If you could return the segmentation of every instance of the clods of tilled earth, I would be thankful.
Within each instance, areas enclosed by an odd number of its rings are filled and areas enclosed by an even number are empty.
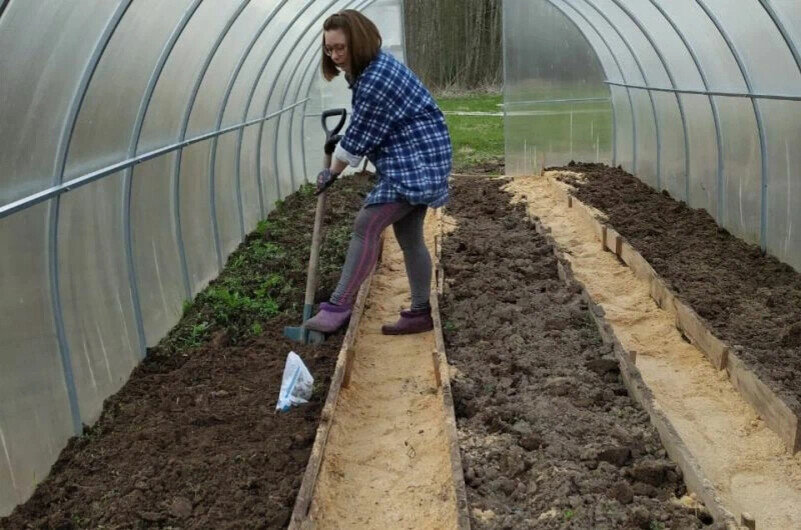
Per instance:
[[[550,245],[534,230],[522,205],[512,206],[511,195],[501,190],[507,179],[456,178],[453,187],[453,198],[446,210],[458,227],[444,239],[442,254],[446,285],[441,307],[448,359],[455,368],[453,390],[471,520],[473,528],[700,528],[714,524],[707,510],[688,495],[680,469],[668,459],[648,416],[626,392],[611,346],[604,345],[577,289],[569,290],[557,275],[557,262]]]

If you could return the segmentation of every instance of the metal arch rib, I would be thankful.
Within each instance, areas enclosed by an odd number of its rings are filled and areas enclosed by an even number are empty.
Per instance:
[[[766,228],[767,206],[767,176],[768,172],[767,161],[767,142],[763,119],[760,107],[756,98],[751,98],[753,108],[757,124],[760,143],[761,159],[761,205],[760,228],[760,245],[762,250],[766,251]],[[695,0],[715,26],[726,43],[736,62],[749,92],[753,94],[753,85],[749,73],[739,52],[721,23],[703,0]]]
[[[617,34],[631,54],[644,81],[649,84],[648,78],[638,56],[629,42],[617,26],[615,26],[603,10],[597,7],[592,0],[582,0],[589,6],[597,12],[613,29]],[[656,134],[657,152],[657,169],[656,174],[657,184],[657,188],[661,190],[661,128],[655,103],[652,92],[647,92],[651,104]]]
[[[303,161],[304,173],[304,179],[308,175],[306,166],[305,145],[305,111],[307,103],[304,103],[302,108],[301,129],[301,135],[300,139],[301,145],[301,157]],[[319,64],[319,60],[315,60],[314,55],[301,76],[296,96],[297,101],[304,85],[304,80],[310,71],[311,65]],[[289,136],[292,137],[294,126],[294,108],[290,116]],[[367,8],[377,0],[368,0],[362,5],[354,8],[360,10]],[[290,173],[294,183],[294,168],[293,157],[290,156]],[[313,78],[309,82],[304,99],[308,100]],[[308,48],[304,54],[314,49],[314,37]],[[317,32],[318,38],[322,30]]]
[[[627,82],[627,76],[611,46],[606,38],[593,22],[588,19],[585,15],[567,0],[562,0],[592,28],[607,48],[616,65],[623,80]],[[637,135],[636,118],[630,89],[626,88],[627,97],[629,101],[632,123],[632,162],[633,166],[632,170],[636,175],[637,165]],[[589,40],[581,28],[566,11],[552,0],[548,0],[552,5],[566,16],[570,20],[589,43]]]
[[[310,66],[315,64],[314,55],[312,56],[300,77],[295,98],[297,101],[300,97],[300,94],[303,88],[305,79],[310,70]],[[305,171],[305,141],[303,125],[301,125],[301,135],[300,139],[301,149],[301,157],[304,162],[304,181],[306,181],[307,174]],[[291,142],[294,126],[295,110],[294,108],[289,118],[289,137]],[[294,157],[290,155],[289,159],[291,180],[294,182]],[[322,31],[317,32],[318,36],[312,39],[312,42],[302,56],[304,57],[314,48],[314,41],[318,38]],[[305,114],[306,103],[304,103],[301,110],[302,116]],[[306,94],[307,98],[310,90],[311,82]],[[301,63],[304,61],[301,58]]]
[[[239,6],[232,14],[224,27],[217,37],[200,70],[193,86],[191,94],[184,112],[179,138],[179,142],[185,141],[189,121],[198,93],[212,60],[224,39],[237,19],[251,0],[242,0]],[[179,148],[176,153],[172,176],[173,180],[173,195],[175,202],[175,225],[179,241],[183,241],[181,227],[180,204],[180,172],[183,148]],[[216,209],[214,195],[210,192],[210,199],[212,215],[212,228],[215,240],[215,249],[217,253],[218,268],[222,269],[222,261],[215,213]],[[185,252],[182,252],[182,264],[188,276],[188,266],[186,260]]]
[[[245,105],[243,110],[242,121],[246,120],[251,105],[256,91],[264,71],[277,47],[291,27],[315,0],[309,0],[284,27],[281,33],[276,39],[266,56],[256,76],[252,85]],[[261,175],[260,138],[259,143],[256,147],[257,185],[259,190],[260,200],[260,204],[262,208],[262,218],[266,217],[263,194],[263,187]],[[244,130],[245,129],[241,129],[237,137],[237,142],[235,150],[236,164],[241,164]],[[266,114],[266,110],[261,114]],[[278,192],[280,197],[280,188]]]
[[[52,307],[59,346],[59,350],[69,402],[74,433],[82,433],[82,420],[80,412],[71,361],[71,357],[62,310],[58,264],[58,249],[57,238],[60,213],[60,197],[55,197],[49,207],[49,234],[48,241],[50,286]],[[54,184],[58,185],[63,181],[70,145],[79,114],[90,83],[109,42],[133,0],[122,0],[104,29],[87,64],[72,100],[69,111],[64,123],[55,160]]]
[[[308,170],[306,160],[305,132],[306,110],[308,101],[310,98],[311,87],[313,86],[314,78],[312,75],[308,82],[305,96],[306,102],[303,104],[300,136],[302,142],[301,146],[303,167],[304,176],[308,177]],[[321,56],[317,60],[313,60],[307,67],[307,71],[304,76],[313,71],[321,64]]]
[[[202,0],[194,0],[192,4],[187,8],[162,49],[161,53],[151,74],[139,107],[135,121],[128,152],[129,157],[135,156],[139,143],[144,120],[152,98],[153,93],[166,63],[183,31],[197,10]],[[122,217],[124,230],[126,261],[138,333],[140,340],[140,358],[144,358],[146,354],[146,348],[144,326],[132,245],[131,208],[133,178],[133,166],[125,170],[123,179],[124,183],[124,196]],[[184,288],[188,291],[188,278],[184,275]]]
[[[640,30],[651,45],[658,57],[668,77],[672,87],[676,88],[676,82],[672,72],[661,50],[657,45],[653,38],[638,18],[627,7],[622,4],[620,0],[612,0],[632,21]],[[683,101],[678,93],[674,93],[679,110],[683,130],[685,154],[685,200],[689,204],[690,185],[690,148],[686,117]]]
[[[227,105],[234,86],[240,72],[256,43],[272,20],[289,0],[282,0],[270,12],[242,54],[228,81],[225,92],[219,107],[217,119],[215,123],[215,129],[220,130]],[[240,169],[237,158],[235,165],[236,196],[239,216],[240,237],[244,238],[245,234],[244,219],[244,210],[241,189],[241,182]],[[215,136],[211,141],[209,159],[209,179],[211,194],[215,193],[216,185],[216,157],[219,137]]]
[[[716,137],[717,153],[717,203],[718,221],[722,223],[724,210],[723,187],[723,178],[724,162],[722,140],[719,111],[716,100],[711,94],[707,94],[712,111]],[[657,0],[649,0],[672,27],[687,49],[698,71],[705,89],[708,93],[709,89],[709,83],[706,74],[701,65],[696,52],[684,34],[675,22],[659,4]],[[688,196],[688,205],[690,204]]]
[[[321,11],[317,16],[312,19],[300,33],[290,48],[293,52],[305,35],[324,13],[340,0],[331,0]],[[264,109],[263,113],[266,113],[274,90],[280,77],[280,74],[283,70],[292,53],[291,51],[285,55],[281,64],[278,69],[265,101]],[[278,135],[281,119],[280,115],[276,122],[276,132],[273,143],[273,161],[274,175],[277,186],[279,181],[277,158],[277,151]],[[298,62],[289,78],[289,81],[286,83],[279,108],[282,106],[287,94],[291,79],[299,64]],[[262,122],[259,127],[258,141],[257,145],[260,151],[262,138],[265,122]],[[290,174],[290,179],[292,190],[294,192],[294,182]]]
[[[801,56],[799,53],[798,47],[789,34],[779,16],[768,0],[758,0],[780,33],[791,53],[793,57],[800,74],[801,72]]]

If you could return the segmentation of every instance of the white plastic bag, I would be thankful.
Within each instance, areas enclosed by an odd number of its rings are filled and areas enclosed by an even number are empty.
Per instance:
[[[307,403],[312,394],[314,379],[300,357],[293,350],[288,354],[283,374],[279,398],[276,407],[276,411],[287,412],[291,406]]]

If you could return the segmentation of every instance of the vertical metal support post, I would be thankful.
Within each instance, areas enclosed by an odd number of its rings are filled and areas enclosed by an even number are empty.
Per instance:
[[[761,155],[761,199],[760,244],[762,251],[766,250],[767,193],[768,170],[767,151],[767,142],[763,119],[760,106],[756,98],[751,98],[758,129]],[[709,9],[704,0],[695,0],[715,26],[728,46],[739,68],[747,87],[748,93],[753,93],[754,89],[749,73],[739,52],[728,34],[714,13]]]
[[[628,83],[627,76],[611,46],[604,35],[593,22],[574,6],[571,4],[567,5],[592,29],[605,45],[617,67],[619,73],[625,84]],[[633,167],[632,171],[635,175],[637,171],[637,137],[636,116],[630,89],[626,88],[632,120],[632,161]],[[556,0],[548,0],[552,5],[565,15],[584,37],[588,44],[592,47],[591,42],[579,25],[568,12],[567,10],[556,3]],[[613,107],[613,127],[616,127],[616,120],[614,116],[616,110],[614,102],[614,98],[610,87],[610,97]],[[568,0],[561,0],[567,3]]]
[[[215,129],[220,130],[227,105],[234,86],[244,64],[250,53],[268,25],[273,19],[280,9],[286,4],[288,0],[283,0],[272,9],[242,54],[229,78],[222,100],[219,106],[217,118],[215,124]],[[235,157],[235,194],[238,207],[240,236],[243,240],[245,236],[244,217],[244,209],[241,188],[241,176],[239,158]],[[219,137],[215,136],[211,141],[209,159],[209,180],[211,193],[215,194],[216,184],[216,157]]]
[[[618,0],[612,0],[632,21],[642,33],[651,45],[658,57],[670,81],[672,88],[676,89],[677,85],[672,72],[662,52],[651,35],[646,29],[640,20],[626,7]],[[674,93],[678,107],[682,124],[684,139],[685,161],[685,199],[688,205],[690,202],[690,145],[684,106],[680,94]]]
[[[179,141],[185,141],[190,117],[201,86],[213,58],[234,23],[251,0],[242,0],[240,4],[230,17],[214,43],[204,62],[195,80],[189,100],[185,108],[179,137]],[[181,231],[180,202],[180,173],[183,149],[177,149],[172,177],[174,185],[173,193],[175,204],[175,223],[179,241],[183,243],[183,237]],[[212,229],[214,234],[215,248],[217,254],[218,270],[223,268],[216,217],[216,207],[213,190],[210,194]],[[188,268],[184,248],[181,243],[181,258],[188,274]]]
[[[724,163],[722,139],[719,111],[716,99],[711,95],[707,95],[712,111],[716,136],[717,156],[717,187],[716,194],[718,221],[720,224],[724,224],[725,214],[725,207],[723,195],[723,179]],[[709,92],[710,86],[706,74],[701,65],[696,52],[689,41],[672,18],[667,13],[656,0],[649,0],[662,15],[680,38],[687,49],[699,73],[705,90]],[[688,205],[692,205],[688,198]]]
[[[623,33],[612,22],[607,15],[590,0],[582,0],[589,6],[597,12],[613,29],[630,52],[646,85],[651,85],[640,60],[630,43]],[[655,103],[652,92],[647,91],[648,96],[651,103],[654,122],[656,135],[657,151],[657,169],[656,174],[657,184],[657,188],[661,190],[661,128]]]
[[[60,295],[58,243],[57,239],[60,215],[60,197],[54,197],[50,203],[49,216],[49,231],[48,244],[50,291],[59,350],[71,414],[73,429],[76,435],[82,433],[82,422],[71,360],[69,344],[67,339]],[[121,0],[96,44],[92,54],[87,63],[73,97],[61,134],[55,159],[55,173],[54,186],[63,182],[72,136],[90,83],[109,42],[130,5],[133,0]]]
[[[165,44],[150,77],[141,101],[135,121],[128,150],[128,158],[135,157],[138,146],[145,117],[151,101],[153,93],[166,63],[184,29],[195,13],[202,0],[196,0],[187,8]],[[125,237],[125,253],[132,298],[141,347],[140,352],[140,358],[144,358],[146,354],[146,346],[142,311],[132,245],[131,208],[133,178],[133,166],[125,170],[123,178],[124,186],[124,193],[122,217]],[[185,277],[184,288],[188,288],[188,281]]]

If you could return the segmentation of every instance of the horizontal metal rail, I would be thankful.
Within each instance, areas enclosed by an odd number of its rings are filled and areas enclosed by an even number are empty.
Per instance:
[[[0,219],[7,217],[15,213],[26,209],[42,202],[100,179],[109,175],[187,146],[268,120],[301,105],[311,98],[306,98],[275,112],[235,125],[230,126],[219,130],[206,133],[174,144],[168,145],[110,165],[59,184],[0,207]]]
[[[609,85],[649,91],[710,96],[736,97],[743,98],[794,101],[801,101],[801,95],[790,95],[738,92],[719,91],[707,90],[686,89],[663,87],[654,87],[641,85],[629,84],[611,81],[604,81],[604,83]]]
[[[594,102],[609,101],[612,99],[608,97],[595,97],[591,98],[579,98],[557,99],[535,100],[518,101],[506,102],[503,106],[507,107],[523,105],[548,104],[563,103],[575,103]]]

